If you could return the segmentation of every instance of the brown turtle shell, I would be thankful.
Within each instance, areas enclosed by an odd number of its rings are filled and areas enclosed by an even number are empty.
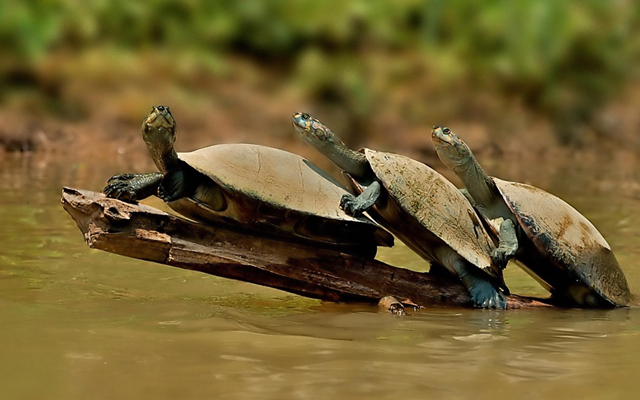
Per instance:
[[[551,271],[547,275],[552,278],[559,273],[569,276],[569,286],[567,290],[572,293],[574,298],[581,293],[585,305],[598,305],[597,300],[587,298],[593,291],[610,305],[625,306],[629,304],[631,297],[627,281],[609,244],[591,222],[566,202],[559,198],[541,189],[525,184],[506,181],[496,178],[492,178],[506,203],[517,219],[520,225],[539,253],[549,266],[561,269],[558,273]],[[529,260],[523,259],[525,264]],[[596,304],[591,304],[595,300]]]
[[[181,214],[196,220],[227,224],[264,233],[340,246],[371,246],[375,250],[376,245],[393,246],[393,236],[365,217],[353,218],[339,208],[340,198],[348,192],[336,181],[312,163],[299,156],[282,150],[251,144],[224,144],[211,146],[187,153],[178,153],[178,158],[216,183],[223,192],[226,200],[226,208],[217,212],[199,200],[197,191],[193,198],[182,199],[168,204]]]
[[[502,281],[502,272],[493,268],[490,255],[495,246],[475,210],[460,191],[450,182],[440,174],[423,163],[401,155],[365,149],[363,151],[373,172],[385,189],[369,213],[375,220],[393,233],[419,255],[428,260],[434,260],[433,248],[441,243],[446,244],[469,262]],[[364,188],[349,175],[345,173],[352,188],[359,194]]]

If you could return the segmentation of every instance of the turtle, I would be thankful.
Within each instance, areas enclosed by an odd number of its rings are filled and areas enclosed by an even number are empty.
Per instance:
[[[432,272],[449,272],[449,276],[458,277],[469,292],[474,307],[506,309],[506,295],[508,290],[502,277],[502,272],[493,265],[490,255],[495,246],[480,217],[459,190],[439,173],[422,163],[402,155],[366,149],[355,151],[349,148],[327,127],[317,119],[305,113],[294,113],[293,125],[303,140],[322,153],[341,169],[354,194],[343,194],[340,205],[349,215],[358,216],[365,212],[423,258],[430,262]]]
[[[475,157],[468,145],[448,128],[436,126],[432,128],[432,140],[440,160],[462,180],[468,197],[485,220],[494,223],[499,244],[492,254],[493,261],[503,268],[512,257],[519,261],[519,265],[546,288],[560,304],[575,305],[586,307],[604,307],[627,306],[631,299],[628,283],[609,244],[591,222],[568,203],[554,195],[531,185],[508,181],[488,176]]]
[[[177,124],[168,106],[155,106],[143,122],[142,134],[152,158],[160,172],[141,174],[125,174],[113,176],[103,191],[108,196],[132,203],[155,194],[180,214],[201,223],[219,225],[318,246],[323,246],[366,257],[374,257],[378,246],[393,246],[393,236],[368,218],[349,216],[336,205],[346,190],[338,181],[304,158],[283,150],[252,144],[220,144],[178,154],[174,148]]]

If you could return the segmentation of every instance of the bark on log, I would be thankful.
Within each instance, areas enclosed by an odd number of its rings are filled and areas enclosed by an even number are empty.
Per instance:
[[[378,261],[346,254],[333,250],[314,247],[236,231],[223,227],[216,227],[195,223],[142,204],[135,205],[108,198],[99,193],[64,187],[62,195],[63,207],[76,222],[90,247],[126,256],[271,287],[308,297],[337,302],[376,302],[384,296],[394,296],[403,301],[426,307],[440,305],[470,306],[470,298],[465,288],[458,282],[396,267]],[[513,295],[508,297],[508,308],[549,307],[546,303]]]

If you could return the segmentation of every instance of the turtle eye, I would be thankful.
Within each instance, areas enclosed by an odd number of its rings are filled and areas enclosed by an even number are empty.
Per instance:
[[[450,129],[445,127],[443,130],[444,133],[448,135],[449,134],[451,133]]]
[[[301,117],[303,120],[307,120],[311,117],[308,114],[304,113],[301,116]]]

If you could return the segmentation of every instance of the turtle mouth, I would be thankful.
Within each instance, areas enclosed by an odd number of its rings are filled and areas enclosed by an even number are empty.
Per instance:
[[[433,135],[432,138],[435,143],[436,141],[436,144],[446,145],[450,145],[454,144],[452,143],[448,140],[435,135]]]
[[[444,132],[443,128],[439,127],[437,125],[433,127],[432,132],[432,140],[438,144],[453,146],[454,144],[453,139],[451,134],[448,134]]]
[[[292,124],[294,128],[298,133],[303,134],[305,132],[305,128],[301,127],[296,121],[293,121]]]
[[[156,121],[159,118],[163,118],[161,119],[165,121],[164,122],[163,124],[162,121],[158,121],[164,126],[168,126],[173,124],[171,122],[164,114],[160,114],[156,117]]]
[[[145,121],[145,125],[150,128],[157,127],[162,127],[168,129],[172,129],[174,125],[173,119],[166,116],[164,112],[160,112],[156,110],[149,115]]]

